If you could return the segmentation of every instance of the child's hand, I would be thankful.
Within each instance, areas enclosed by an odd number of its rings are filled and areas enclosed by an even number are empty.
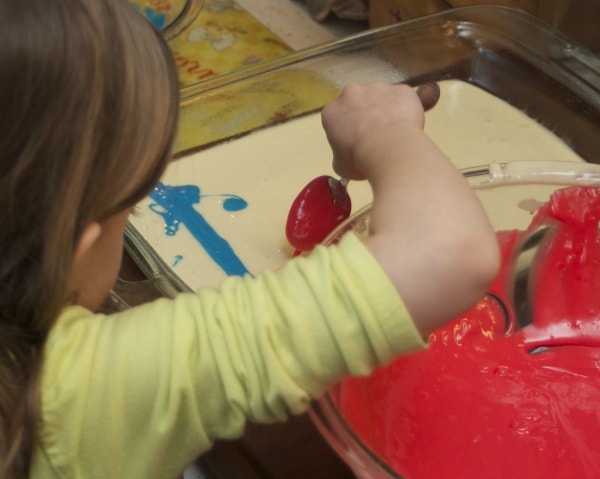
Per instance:
[[[376,83],[365,85],[350,85],[346,87],[335,101],[327,105],[322,111],[322,122],[333,152],[333,166],[335,171],[343,177],[350,179],[365,179],[363,168],[368,165],[356,164],[357,159],[354,150],[360,145],[362,140],[383,128],[391,126],[399,129],[405,127],[423,128],[424,122],[424,109],[420,98],[412,88],[403,84],[392,85],[381,83]],[[367,156],[362,159],[368,162],[374,158]]]

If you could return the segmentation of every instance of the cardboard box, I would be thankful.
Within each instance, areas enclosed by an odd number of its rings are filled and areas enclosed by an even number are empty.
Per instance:
[[[575,41],[595,52],[600,52],[600,0],[498,0],[492,1],[470,0],[370,0],[370,13],[369,22],[371,27],[382,26],[457,7],[482,4],[492,4],[508,6],[518,8],[535,15],[555,27]]]

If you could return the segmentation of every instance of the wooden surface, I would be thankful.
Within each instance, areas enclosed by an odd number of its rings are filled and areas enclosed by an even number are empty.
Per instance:
[[[201,457],[201,461],[213,471],[216,479],[257,479],[355,479],[350,470],[333,451],[319,434],[307,414],[290,418],[287,422],[268,425],[249,424],[245,434],[240,440],[219,442],[207,453]]]

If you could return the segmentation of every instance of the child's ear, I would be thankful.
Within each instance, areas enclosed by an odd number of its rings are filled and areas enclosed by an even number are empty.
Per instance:
[[[99,223],[95,222],[92,222],[87,224],[77,244],[75,251],[74,258],[74,262],[76,262],[83,258],[92,248],[101,235],[102,229]]]

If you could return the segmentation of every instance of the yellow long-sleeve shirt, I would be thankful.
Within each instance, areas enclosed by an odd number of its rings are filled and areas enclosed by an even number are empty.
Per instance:
[[[336,247],[317,247],[309,257],[292,260],[277,272],[267,272],[255,278],[228,278],[219,290],[204,289],[195,294],[182,294],[174,300],[163,299],[110,316],[96,315],[81,307],[66,307],[49,336],[45,350],[39,442],[33,462],[32,479],[75,478],[172,479],[217,439],[241,436],[246,421],[273,422],[306,410],[310,400],[322,394],[332,383],[347,375],[364,375],[392,360],[398,354],[410,352],[424,345],[393,285],[360,241],[350,233]]]

